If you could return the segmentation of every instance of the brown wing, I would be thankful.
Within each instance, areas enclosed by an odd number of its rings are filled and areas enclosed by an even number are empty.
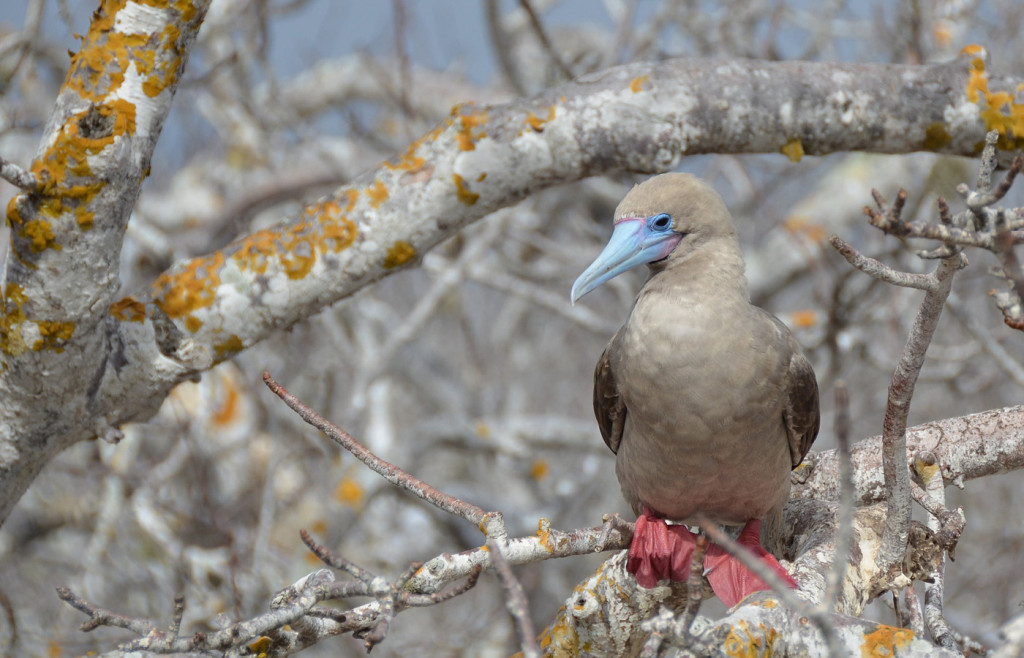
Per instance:
[[[593,401],[595,414],[603,439],[613,453],[617,453],[623,434],[623,428],[626,415],[626,407],[619,394],[610,360],[610,353],[614,348],[616,342],[614,337],[601,356],[595,369]]]
[[[790,338],[795,350],[790,361],[788,376],[788,399],[784,414],[786,421],[793,469],[799,465],[808,452],[818,433],[820,422],[818,388],[815,375],[809,362],[799,350],[795,340]]]

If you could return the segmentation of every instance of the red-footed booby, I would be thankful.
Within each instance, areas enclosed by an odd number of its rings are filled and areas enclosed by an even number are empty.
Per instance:
[[[790,491],[790,473],[807,453],[819,429],[818,387],[812,368],[788,328],[771,314],[749,303],[742,257],[731,216],[719,194],[694,176],[676,173],[656,176],[632,188],[615,210],[613,235],[604,250],[572,286],[572,303],[617,274],[646,263],[652,274],[639,293],[626,323],[613,337],[598,362],[595,373],[594,409],[603,439],[616,456],[616,471],[624,497],[638,516],[627,567],[642,587],[651,588],[661,579],[686,580],[695,539],[684,524],[695,524],[698,514],[721,525],[744,526],[739,539],[795,588],[796,583],[760,543],[761,520],[779,521]],[[704,560],[708,578],[718,597],[730,607],[752,592],[769,588],[737,560],[712,544]]]

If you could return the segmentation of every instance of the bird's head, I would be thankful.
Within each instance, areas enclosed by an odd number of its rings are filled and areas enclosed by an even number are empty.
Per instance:
[[[710,241],[722,237],[735,241],[735,230],[729,213],[720,196],[708,185],[692,175],[679,173],[657,175],[634,187],[619,204],[615,211],[613,234],[602,252],[576,280],[571,291],[572,303],[610,279],[641,264],[647,264],[654,268],[660,268],[684,259]]]

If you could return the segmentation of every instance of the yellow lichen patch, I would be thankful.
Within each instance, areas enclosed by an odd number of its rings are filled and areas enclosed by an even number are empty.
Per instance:
[[[579,639],[576,630],[568,621],[569,615],[566,607],[562,606],[557,613],[555,622],[541,633],[539,640],[540,647],[546,656],[564,657],[577,656],[579,652]]]
[[[75,324],[71,322],[48,321],[42,320],[37,323],[38,330],[40,334],[40,338],[36,340],[33,346],[33,351],[41,351],[45,349],[51,349],[59,353],[64,351],[63,345],[73,336],[75,328]]]
[[[20,331],[20,325],[27,320],[24,310],[24,305],[27,300],[27,296],[20,285],[8,282],[3,292],[0,308],[0,351],[13,356],[18,356],[26,351],[27,347]]]
[[[95,213],[86,209],[84,206],[80,206],[74,209],[74,217],[79,227],[83,230],[87,230],[93,227],[92,226],[95,218]]]
[[[188,315],[185,320],[185,328],[189,331],[193,333],[197,332],[202,327],[203,323],[200,319],[193,315]]]
[[[139,323],[143,322],[145,318],[145,308],[144,304],[129,296],[115,302],[110,307],[110,314],[116,319],[120,321],[127,321]]]
[[[19,232],[21,236],[29,240],[32,251],[38,253],[43,251],[48,248],[59,250],[63,247],[55,241],[55,234],[49,221],[42,219],[35,219],[27,222],[23,225]]]
[[[863,643],[861,647],[861,658],[872,658],[891,657],[896,655],[896,650],[908,646],[914,639],[914,633],[908,629],[879,625],[874,632],[865,634]]]
[[[293,280],[305,278],[315,265],[317,254],[315,247],[313,226],[308,222],[302,222],[286,229],[282,236],[283,251],[280,255],[280,261],[286,275]]]
[[[125,73],[131,65],[142,79],[142,91],[152,98],[176,82],[181,66],[182,45],[180,25],[173,17],[159,33],[127,33],[113,30],[116,14],[127,5],[126,0],[104,0],[94,15],[88,34],[84,37],[82,49],[73,55],[65,86],[76,91],[85,99],[99,100],[119,89],[125,78]],[[181,19],[189,24],[195,16],[195,7],[189,2],[176,4]],[[143,2],[155,7],[166,8],[167,2]]]
[[[422,136],[411,143],[403,154],[399,158],[397,162],[388,161],[383,164],[390,169],[400,169],[408,171],[416,171],[423,167],[426,163],[425,159],[418,155],[419,148],[426,142],[435,140],[443,131],[454,122],[449,118],[439,124]]]
[[[335,489],[334,496],[337,501],[349,507],[357,508],[361,505],[364,498],[364,492],[362,486],[352,478],[345,476],[339,483]]]
[[[224,263],[224,256],[221,252],[204,257],[195,258],[176,270],[160,275],[153,284],[155,304],[172,318],[179,318],[189,314],[196,310],[212,305],[216,296],[216,290],[220,284],[220,271]]]
[[[487,112],[483,110],[478,111],[474,110],[471,104],[456,105],[452,111],[452,119],[458,123],[458,130],[456,134],[456,143],[459,150],[466,151],[475,149],[475,142],[486,137],[486,133],[478,128],[488,122]]]
[[[491,433],[490,427],[482,421],[478,421],[475,426],[475,430],[480,438],[484,439],[488,439],[490,437]]]
[[[408,242],[403,240],[398,240],[388,250],[382,265],[386,269],[391,269],[406,264],[415,256],[416,252],[415,248]]]
[[[347,198],[347,204],[344,212],[351,212],[357,200],[359,195],[359,190],[351,188],[347,190],[346,189],[345,194]]]
[[[549,473],[550,469],[548,462],[545,460],[537,458],[532,462],[530,469],[530,475],[534,480],[539,481],[547,477]]]
[[[342,211],[339,201],[334,199],[325,199],[302,210],[305,220],[280,230],[266,229],[256,232],[233,244],[232,258],[241,269],[265,275],[271,261],[278,260],[287,276],[293,279],[303,278],[312,270],[318,255],[330,252],[336,253],[353,244],[357,234],[357,227]],[[349,202],[352,206],[358,193],[349,192]]]
[[[78,226],[84,230],[91,228],[95,215],[87,206],[106,184],[100,180],[90,180],[84,183],[74,183],[74,179],[89,178],[93,175],[88,161],[89,157],[100,153],[121,136],[134,134],[135,130],[135,106],[121,98],[112,101],[95,104],[69,117],[45,152],[32,163],[31,170],[42,183],[39,198],[36,202],[39,214],[53,218],[72,212]],[[37,252],[54,245],[52,236],[47,236],[52,229],[40,232],[37,225],[30,236],[32,249]],[[16,201],[8,205],[8,222],[14,223],[22,220]]]
[[[537,537],[540,545],[550,552],[554,552],[554,547],[551,543],[551,528],[549,519],[545,518],[541,518],[538,523]]]
[[[214,344],[215,360],[221,362],[230,356],[239,352],[244,348],[242,341],[237,335],[231,335],[228,339]]]
[[[474,205],[480,197],[480,194],[469,191],[465,184],[464,179],[458,174],[453,174],[453,180],[456,187],[456,195],[459,201],[467,205]]]
[[[264,658],[269,655],[269,652],[272,647],[273,643],[272,639],[266,636],[261,636],[261,637],[249,644],[247,646],[251,655],[257,656],[257,658]]]
[[[647,74],[646,74],[636,77],[630,82],[629,86],[630,90],[634,93],[638,93],[643,90],[644,84],[650,80],[650,76]]]
[[[979,46],[973,45],[964,48],[962,53],[973,57],[966,92],[968,100],[981,106],[980,117],[984,123],[986,130],[996,130],[999,134],[998,147],[1007,150],[1012,150],[1024,147],[1024,103],[1017,103],[1013,95],[1006,92],[990,92],[983,57],[984,49]]]
[[[554,119],[556,114],[556,107],[553,105],[548,108],[548,110],[546,118],[540,118],[531,111],[529,111],[524,123],[537,132],[542,132],[544,124]]]
[[[753,632],[747,622],[740,621],[733,625],[722,646],[725,654],[734,658],[755,658],[774,655],[775,647],[781,635],[773,628],[766,628],[764,624],[758,624],[758,632]]]
[[[818,320],[816,311],[812,309],[805,309],[794,311],[791,316],[791,323],[793,327],[803,329],[814,327],[817,323]]]
[[[389,196],[388,190],[385,184],[381,181],[377,181],[367,189],[367,194],[370,199],[370,203],[373,208],[378,208]]]
[[[181,49],[179,43],[181,35],[178,26],[170,21],[161,33],[157,50],[165,55],[159,64],[155,63],[153,56],[156,51],[150,51],[144,54],[150,57],[141,57],[136,59],[136,66],[143,74],[148,71],[148,75],[142,86],[144,93],[151,98],[156,96],[176,82],[181,63],[180,56]],[[139,60],[146,61],[146,66],[140,66]],[[174,56],[166,56],[172,52]]]
[[[780,148],[780,152],[786,156],[791,162],[799,162],[802,158],[804,154],[804,150],[800,138],[793,138]]]
[[[928,463],[919,458],[915,457],[913,464],[916,473],[925,484],[929,483],[935,477],[940,474],[940,467],[936,462]]]
[[[258,274],[265,274],[270,259],[277,253],[276,245],[278,237],[273,231],[265,229],[252,233],[236,244],[238,248],[232,257],[242,268]]]

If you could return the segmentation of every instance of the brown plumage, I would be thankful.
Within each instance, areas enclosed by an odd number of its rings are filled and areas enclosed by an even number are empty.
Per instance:
[[[666,213],[671,219],[670,245],[651,249],[655,257],[670,248],[668,255],[649,264],[652,275],[640,291],[625,325],[615,334],[596,365],[594,393],[595,413],[605,442],[617,456],[616,471],[624,496],[638,515],[647,508],[653,516],[692,523],[699,512],[718,524],[739,525],[779,512],[790,495],[790,470],[799,464],[813,443],[819,427],[818,390],[813,370],[789,330],[773,315],[749,303],[741,253],[730,214],[718,194],[697,178],[684,174],[663,174],[632,188],[615,211],[617,231],[620,224],[646,227],[621,231],[654,232],[651,220]],[[576,282],[579,287],[595,278],[594,265]]]

